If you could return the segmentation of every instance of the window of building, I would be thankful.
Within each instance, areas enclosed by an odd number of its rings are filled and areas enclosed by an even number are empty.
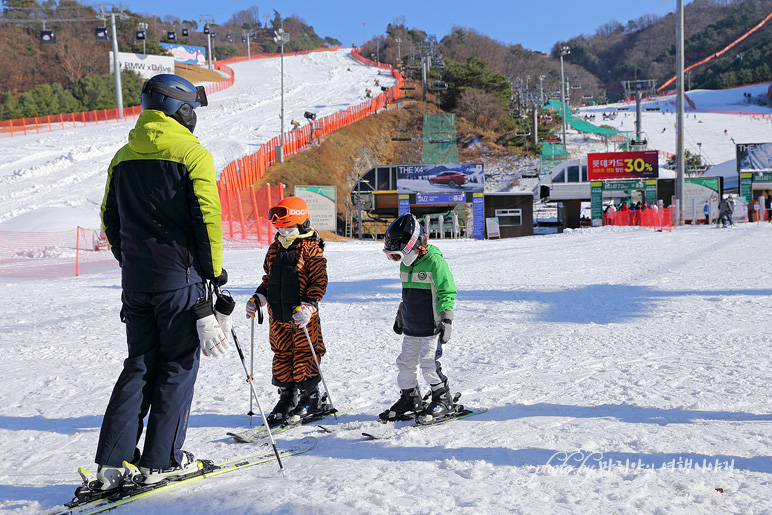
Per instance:
[[[522,225],[522,209],[495,209],[495,215],[499,220],[499,226],[502,227],[508,226],[513,227]]]

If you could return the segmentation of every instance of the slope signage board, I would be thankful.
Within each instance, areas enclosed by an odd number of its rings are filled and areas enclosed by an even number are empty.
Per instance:
[[[167,56],[162,56],[142,54],[138,54],[123,52],[118,52],[120,71],[132,71],[144,79],[149,79],[158,74],[175,74],[175,69],[174,58]],[[110,73],[113,73],[114,67],[113,52],[109,51],[109,59]]]
[[[201,66],[206,65],[206,51],[204,47],[193,46],[177,44],[159,43],[161,47],[166,49],[174,58],[175,62],[183,64],[195,64]]]
[[[311,226],[317,230],[337,232],[337,215],[336,202],[337,198],[335,186],[318,186],[306,185],[304,186],[295,186],[295,195],[301,198],[308,204],[309,208],[311,222]]]

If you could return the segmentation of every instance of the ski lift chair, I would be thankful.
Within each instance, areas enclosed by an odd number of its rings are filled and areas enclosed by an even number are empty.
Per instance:
[[[429,133],[428,138],[429,143],[453,143],[455,140],[453,133],[446,131],[439,130]]]
[[[398,128],[393,130],[391,136],[391,141],[412,141],[412,137],[408,128]]]
[[[436,92],[447,91],[448,87],[447,83],[441,80],[436,80],[431,83],[429,89]]]

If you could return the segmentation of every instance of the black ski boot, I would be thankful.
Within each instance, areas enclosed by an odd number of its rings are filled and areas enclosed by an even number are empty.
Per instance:
[[[421,412],[423,405],[419,389],[417,387],[410,389],[403,389],[399,400],[389,409],[379,414],[379,419],[386,421],[391,421],[409,418],[408,413],[415,415]]]
[[[289,413],[295,408],[298,403],[298,394],[296,389],[293,385],[292,387],[280,387],[278,390],[279,396],[279,400],[267,417],[267,420],[270,427],[274,427],[282,424],[286,422],[289,416]]]
[[[418,418],[418,422],[422,424],[429,424],[455,413],[454,403],[450,393],[447,378],[445,381],[431,386],[431,401],[421,413]]]
[[[319,393],[318,385],[306,390],[301,391],[299,399],[295,408],[290,411],[287,417],[288,424],[294,424],[301,423],[306,418],[326,413],[329,409],[329,405],[324,402],[326,398]]]

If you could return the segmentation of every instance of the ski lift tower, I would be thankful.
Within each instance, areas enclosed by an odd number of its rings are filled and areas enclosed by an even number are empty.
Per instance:
[[[656,95],[657,89],[656,80],[645,80],[623,81],[622,82],[626,99],[634,95],[636,100],[636,121],[635,140],[632,142],[633,150],[641,149],[645,149],[647,142],[641,138],[641,114],[642,110],[641,106],[643,94],[646,94],[647,96]]]

